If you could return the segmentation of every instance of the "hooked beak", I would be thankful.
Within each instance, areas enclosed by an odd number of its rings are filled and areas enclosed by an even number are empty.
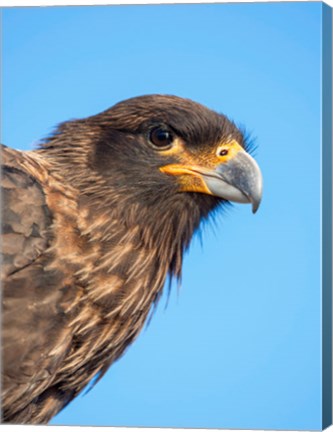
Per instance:
[[[262,175],[257,163],[249,154],[244,151],[239,151],[234,158],[225,163],[218,164],[216,169],[209,172],[205,170],[201,174],[208,188],[213,195],[232,201],[242,203],[251,203],[253,213],[256,212],[260,204],[262,196]]]
[[[253,213],[255,213],[260,205],[262,194],[262,174],[256,161],[246,152],[242,149],[225,162],[218,163],[213,170],[205,167],[194,165],[187,165],[173,164],[162,167],[160,170],[165,173],[184,177],[184,175],[191,176],[193,181],[185,181],[181,190],[191,192],[200,192],[210,194],[226,200],[241,203],[251,203]]]

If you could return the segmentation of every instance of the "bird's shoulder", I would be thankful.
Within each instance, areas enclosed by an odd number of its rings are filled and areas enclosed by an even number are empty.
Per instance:
[[[2,214],[3,254],[3,268],[2,277],[7,277],[34,262],[47,250],[59,250],[62,254],[61,247],[66,248],[67,253],[68,246],[77,249],[77,243],[78,235],[74,235],[77,230],[78,220],[77,201],[77,192],[64,183],[63,178],[59,178],[48,162],[35,151],[20,151],[2,146],[1,186],[3,210]]]
[[[2,151],[2,166],[1,185],[2,207],[2,260],[3,264],[2,269],[2,278],[7,277],[25,267],[38,258],[47,247],[50,240],[48,230],[52,222],[52,215],[46,203],[45,196],[41,182],[27,170],[24,164],[27,160],[21,152],[3,146]]]

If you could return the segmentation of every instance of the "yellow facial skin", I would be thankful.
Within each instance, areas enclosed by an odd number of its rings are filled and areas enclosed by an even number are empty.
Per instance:
[[[160,171],[170,175],[179,176],[180,191],[185,192],[199,192],[208,194],[212,194],[208,188],[202,176],[204,173],[208,174],[220,164],[226,163],[235,157],[240,151],[244,152],[244,149],[234,140],[217,145],[215,150],[205,153],[194,155],[187,151],[184,143],[180,138],[176,138],[171,149],[166,150],[161,152],[162,155],[169,156],[176,156],[180,163],[167,165],[160,168]]]

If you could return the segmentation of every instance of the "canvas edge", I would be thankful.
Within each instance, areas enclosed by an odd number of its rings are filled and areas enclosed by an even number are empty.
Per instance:
[[[324,429],[332,425],[332,8],[323,3],[322,8],[322,69],[321,73],[322,85],[322,98],[321,102],[322,106],[322,185],[322,293],[322,428]]]

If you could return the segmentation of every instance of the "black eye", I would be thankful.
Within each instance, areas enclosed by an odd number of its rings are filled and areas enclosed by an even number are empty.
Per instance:
[[[220,149],[219,155],[222,156],[226,156],[228,154],[228,150],[224,149],[222,149],[221,151]]]
[[[153,145],[159,148],[163,148],[168,147],[170,146],[173,140],[173,135],[167,130],[160,127],[156,127],[150,131],[149,139]]]

